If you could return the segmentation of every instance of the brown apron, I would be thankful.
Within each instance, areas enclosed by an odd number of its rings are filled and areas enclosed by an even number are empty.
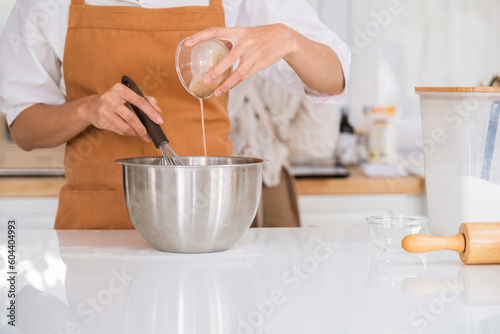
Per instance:
[[[103,93],[116,83],[120,82],[122,75],[128,75],[138,84],[145,95],[155,96],[162,111],[163,128],[171,142],[170,146],[180,155],[204,155],[199,101],[187,93],[178,79],[175,68],[175,50],[180,41],[198,31],[215,26],[225,26],[222,0],[211,0],[208,7],[192,6],[172,8],[154,9],[124,6],[97,6],[85,5],[83,0],[73,0],[70,7],[69,26],[66,39],[63,69],[68,101],[79,99],[90,95]],[[91,126],[67,143],[65,162],[66,183],[60,193],[55,229],[108,228],[133,228],[126,207],[123,190],[121,166],[113,162],[117,159],[130,157],[157,156],[161,154],[153,145],[137,137],[122,136],[109,131],[101,130]],[[227,94],[222,97],[205,99],[205,125],[207,137],[207,153],[212,156],[232,154],[232,146],[229,139],[230,123],[227,111]]]
[[[280,176],[280,182],[277,186],[269,187],[263,183],[261,200],[259,206],[256,216],[252,222],[251,227],[301,227],[301,220],[298,199],[298,191],[295,178],[287,168],[282,168]]]

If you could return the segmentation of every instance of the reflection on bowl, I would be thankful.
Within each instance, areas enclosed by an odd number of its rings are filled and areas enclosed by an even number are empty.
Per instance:
[[[396,251],[403,252],[401,242],[404,237],[410,234],[426,234],[428,230],[428,217],[416,215],[398,214],[387,214],[383,215],[377,215],[366,218],[369,227],[372,240],[379,250],[386,252],[389,251]]]

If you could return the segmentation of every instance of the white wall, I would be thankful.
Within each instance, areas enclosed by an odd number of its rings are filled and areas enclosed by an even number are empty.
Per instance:
[[[15,2],[15,0],[0,0],[0,33],[1,33],[5,24],[6,23],[11,10]]]

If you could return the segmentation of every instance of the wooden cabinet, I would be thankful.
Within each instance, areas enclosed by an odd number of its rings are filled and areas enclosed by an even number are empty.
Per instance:
[[[326,226],[338,223],[364,224],[367,216],[386,213],[401,213],[427,215],[424,182],[421,177],[414,175],[402,177],[392,177],[370,178],[363,175],[359,169],[350,170],[351,176],[347,178],[329,178],[301,179],[297,180],[299,194],[299,203],[302,226]]]
[[[299,195],[299,203],[302,226],[306,227],[317,226],[329,226],[337,223],[360,224],[366,224],[365,218],[371,215],[390,213],[400,213],[426,215],[426,203],[424,194],[363,194],[337,195]]]
[[[55,217],[57,211],[58,199],[57,197],[0,197],[0,229],[5,229],[7,225],[7,221],[11,219],[15,219],[17,223],[17,229],[52,229],[54,225]]]

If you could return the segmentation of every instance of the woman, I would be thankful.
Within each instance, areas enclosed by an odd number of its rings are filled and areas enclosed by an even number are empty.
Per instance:
[[[207,149],[209,155],[231,155],[232,147],[228,137],[230,125],[227,109],[228,91],[257,72],[292,90],[305,92],[319,100],[341,100],[344,89],[350,52],[338,37],[320,24],[312,10],[304,0],[283,1],[247,0],[134,1],[130,0],[18,0],[0,40],[0,109],[6,112],[13,139],[22,148],[28,150],[67,143],[65,162],[66,185],[61,190],[55,228],[133,228],[126,209],[123,193],[120,167],[113,162],[117,158],[158,154],[137,117],[125,105],[126,101],[137,105],[155,122],[162,125],[170,139],[172,148],[180,155],[203,155],[198,102],[183,89],[175,73],[174,56],[178,43],[189,35],[191,45],[210,38],[226,39],[232,44],[232,50],[204,79],[208,84],[239,60],[239,65],[229,78],[215,91],[215,97],[205,101]],[[134,79],[149,97],[147,102],[118,82],[124,73]],[[306,37],[306,33],[326,40],[330,46]]]

